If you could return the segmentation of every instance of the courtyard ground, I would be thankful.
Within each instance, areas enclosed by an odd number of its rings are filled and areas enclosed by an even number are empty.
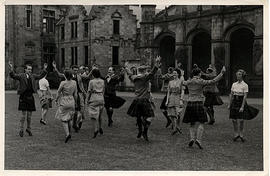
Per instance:
[[[165,119],[159,109],[155,110],[156,115],[149,132],[150,142],[146,142],[142,139],[136,139],[137,131],[135,124],[135,120],[126,114],[128,108],[132,100],[132,93],[117,93],[127,100],[122,108],[116,110],[113,117],[114,121],[113,127],[107,127],[107,119],[105,110],[103,114],[104,123],[103,125],[104,135],[98,135],[97,139],[92,139],[93,132],[90,118],[86,118],[80,133],[72,133],[72,140],[65,145],[64,140],[65,136],[61,122],[53,118],[56,110],[55,104],[48,114],[48,123],[45,127],[39,123],[40,117],[40,105],[36,94],[35,97],[37,111],[33,113],[32,120],[32,128],[33,136],[29,137],[26,133],[22,139],[18,134],[19,121],[21,113],[17,111],[18,103],[18,95],[13,91],[6,91],[5,98],[5,159],[4,161],[6,170],[113,170],[161,170],[184,171],[212,170],[219,171],[258,171],[263,170],[263,111],[262,99],[249,99],[248,102],[255,107],[260,109],[260,113],[255,119],[246,122],[245,129],[246,143],[236,142],[232,141],[233,134],[232,123],[228,118],[229,112],[226,104],[215,108],[216,112],[216,122],[213,126],[205,125],[205,129],[203,141],[204,150],[200,150],[195,146],[189,149],[187,146],[189,139],[188,124],[182,124],[182,128],[183,134],[178,134],[174,136],[170,136],[171,130],[165,128]],[[154,94],[156,106],[159,107],[164,94]],[[229,97],[222,97],[226,103]]]

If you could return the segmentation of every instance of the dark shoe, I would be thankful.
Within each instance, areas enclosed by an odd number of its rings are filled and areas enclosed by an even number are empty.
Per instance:
[[[215,122],[216,121],[211,121],[207,124],[209,125],[213,125]]]
[[[77,126],[73,125],[73,129],[74,129],[77,134],[79,130],[79,128]]]
[[[99,130],[99,132],[102,136],[103,132],[103,129],[101,128]]]
[[[144,131],[142,134],[143,138],[147,141],[149,141],[147,133],[147,131]]]
[[[177,130],[181,135],[182,133],[182,132],[180,128],[177,128]]]
[[[19,135],[21,137],[23,137],[24,133],[23,130],[20,130]]]
[[[99,132],[100,131],[96,131],[95,133],[94,131],[94,135],[93,138],[97,138],[96,137]]]
[[[82,125],[82,122],[79,122],[78,127],[78,129],[81,129]]]
[[[191,140],[188,145],[190,147],[192,147],[194,143],[194,140]]]
[[[237,136],[233,138],[233,141],[236,142],[239,137],[240,139],[240,136]]]
[[[141,138],[142,135],[142,131],[139,131],[137,137],[137,138]]]
[[[195,141],[195,143],[200,149],[204,149],[203,148],[199,142],[197,141]]]
[[[40,121],[41,124],[46,125],[46,123],[42,118]]]
[[[243,143],[247,140],[242,137],[240,137],[241,142],[243,142]]]
[[[176,130],[171,133],[172,137],[174,135],[179,131]]]
[[[28,136],[33,136],[31,131],[28,129],[26,129],[26,132],[30,135]]]
[[[65,144],[66,143],[71,139],[71,135],[68,135],[65,140]]]
[[[168,128],[172,122],[171,120],[167,120],[166,128]]]
[[[113,121],[109,121],[108,123],[108,127],[112,127]]]

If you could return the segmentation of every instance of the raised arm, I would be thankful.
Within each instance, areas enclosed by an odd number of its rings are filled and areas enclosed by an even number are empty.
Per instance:
[[[88,85],[88,89],[86,95],[86,99],[85,100],[86,104],[88,104],[89,98],[91,95],[92,85],[92,81],[90,81]]]
[[[9,64],[8,62],[10,72],[9,73],[10,77],[17,80],[20,80],[21,76],[21,74],[19,74],[15,73],[14,68],[11,62],[9,60]]]
[[[34,78],[34,79],[38,80],[43,78],[47,73],[47,71],[46,70],[48,65],[46,64],[48,63],[44,63],[44,66],[42,72],[39,74],[32,74]]]
[[[55,62],[52,63],[55,73],[56,72],[57,73],[59,77],[64,78],[65,78],[64,74],[59,72],[58,70]]]
[[[223,65],[223,67],[219,75],[214,78],[215,79],[209,80],[203,80],[202,78],[201,83],[203,85],[207,85],[215,83],[219,81],[222,77],[226,71],[225,67]]]
[[[63,80],[60,84],[56,94],[56,102],[58,102],[58,100],[62,92],[63,86],[63,82],[64,84]]]
[[[159,56],[157,56],[156,60],[155,58],[155,62],[154,66],[151,71],[146,77],[146,80],[148,80],[152,78],[153,78],[156,73],[158,69],[161,65],[161,61],[160,63],[161,57]]]
[[[129,78],[133,83],[135,76],[134,74],[133,76],[133,74],[129,68],[128,67],[128,62],[125,62],[125,64],[124,69],[127,74]]]

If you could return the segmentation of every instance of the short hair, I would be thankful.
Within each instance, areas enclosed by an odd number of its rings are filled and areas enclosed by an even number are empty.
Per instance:
[[[178,74],[179,79],[182,75],[181,72],[181,70],[180,69],[174,69],[174,72],[175,70]]]
[[[112,69],[115,73],[115,68],[112,66],[111,66],[108,68],[112,68]]]
[[[238,73],[238,72],[242,73],[242,78],[245,78],[247,75],[246,71],[242,69],[238,69],[236,73]]]
[[[72,71],[70,69],[66,69],[64,72],[64,74],[67,80],[71,80],[72,76]]]
[[[80,68],[76,65],[72,65],[71,68],[72,69],[77,68],[78,69]]]
[[[99,69],[96,69],[96,68],[92,70],[92,75],[96,78],[100,78],[101,76]]]
[[[173,67],[169,67],[168,70],[169,72],[173,72],[174,70],[174,68]]]
[[[201,72],[201,69],[197,67],[198,68],[194,68],[192,71],[192,75],[194,76],[198,76]]]

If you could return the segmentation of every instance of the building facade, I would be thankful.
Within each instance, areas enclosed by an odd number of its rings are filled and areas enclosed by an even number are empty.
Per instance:
[[[65,6],[61,6],[43,5],[41,6],[37,5],[31,6],[33,5],[6,5],[5,8],[5,58],[6,69],[7,67],[8,60],[13,62],[17,72],[23,72],[23,65],[27,63],[32,64],[33,68],[33,72],[39,72],[43,63],[50,63],[55,59],[56,54],[55,31],[55,24],[58,19],[64,14],[65,10]],[[10,88],[14,87],[14,81],[10,79],[8,75],[8,71],[5,72],[6,82],[6,88]],[[49,70],[53,69],[52,68],[51,64],[49,66]]]
[[[249,84],[250,92],[257,96],[262,96],[263,90],[263,6],[196,6],[189,6],[185,5],[177,6],[170,6],[157,14],[155,14],[155,5],[144,5],[142,8],[141,32],[140,51],[147,50],[151,52],[149,62],[152,62],[155,55],[159,54],[162,58],[162,71],[164,74],[169,66],[175,66],[176,61],[181,61],[185,69],[187,78],[190,74],[193,64],[198,64],[204,71],[210,63],[215,64],[219,72],[224,64],[228,70],[224,78],[219,84],[220,90],[224,93],[229,92],[232,84],[235,80],[235,72],[240,68],[246,70],[248,75],[246,81]]]
[[[88,15],[86,14],[83,6],[70,6],[67,11],[66,15],[57,24],[57,46],[59,55],[58,56],[58,62],[61,67],[68,67],[74,64],[81,65],[90,66],[94,64],[98,65],[101,71],[102,75],[106,75],[109,65],[118,68],[122,66],[127,59],[131,64],[136,65],[138,60],[136,54],[136,38],[137,22],[136,17],[129,8],[129,6],[121,5],[115,5],[111,6],[103,5],[102,6],[94,5]],[[126,79],[124,86],[132,86],[128,79]]]

